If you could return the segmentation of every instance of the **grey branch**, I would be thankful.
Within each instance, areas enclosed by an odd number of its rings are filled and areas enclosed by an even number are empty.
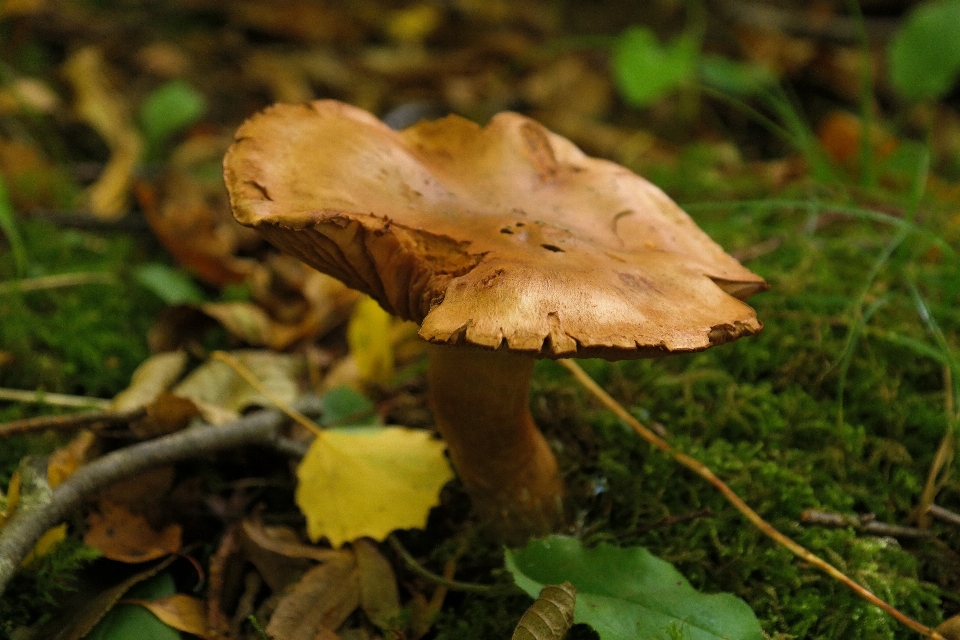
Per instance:
[[[151,468],[242,446],[259,445],[274,447],[278,440],[278,427],[287,420],[279,411],[265,410],[246,416],[234,422],[218,426],[200,425],[166,436],[114,451],[84,466],[53,490],[50,501],[32,508],[17,510],[0,534],[0,597],[24,559],[45,531],[63,521],[89,497],[111,484]],[[297,404],[297,409],[307,414],[319,412],[319,404],[314,398]]]

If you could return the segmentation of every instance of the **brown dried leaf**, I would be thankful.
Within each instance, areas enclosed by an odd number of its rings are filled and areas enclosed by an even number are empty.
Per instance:
[[[117,482],[98,493],[98,500],[122,505],[131,510],[140,511],[151,507],[167,497],[171,490],[176,476],[176,469],[170,465],[157,467]]]
[[[253,261],[235,256],[237,249],[249,241],[249,234],[232,221],[225,199],[218,195],[212,197],[203,186],[186,172],[170,169],[157,189],[142,183],[137,184],[137,196],[147,221],[157,238],[179,263],[192,270],[202,280],[216,286],[241,282],[254,270]]]
[[[832,159],[841,164],[851,164],[859,157],[863,134],[863,125],[861,119],[857,116],[844,110],[833,110],[820,123],[817,129],[817,136],[823,148]],[[896,139],[888,133],[883,130],[874,122],[870,131],[870,143],[875,157],[886,158],[894,151],[897,145]]]
[[[360,590],[359,569],[353,552],[349,550],[340,550],[337,557],[308,571],[302,578],[280,601],[266,629],[268,635],[279,640],[314,640],[322,628],[329,631],[340,626],[360,604]]]
[[[82,430],[65,446],[54,451],[49,457],[47,469],[47,478],[51,488],[58,486],[61,482],[71,475],[82,465],[87,461],[89,453],[96,440],[96,436],[89,430]]]
[[[100,49],[94,46],[87,46],[73,53],[62,66],[64,74],[73,87],[75,97],[74,108],[77,115],[95,129],[103,138],[111,150],[111,156],[98,179],[87,191],[90,210],[97,216],[107,220],[116,220],[126,213],[135,170],[140,159],[143,145],[140,135],[134,125],[123,95],[115,89],[109,79],[110,71]]]
[[[166,390],[179,378],[187,364],[187,354],[182,351],[173,351],[159,354],[152,356],[142,363],[133,373],[130,385],[113,399],[110,409],[116,411],[125,411],[145,406],[154,401],[162,392]]]
[[[960,615],[956,615],[946,620],[934,629],[948,640],[960,640]]]
[[[206,605],[202,600],[182,594],[175,594],[150,601],[135,599],[126,599],[121,602],[132,604],[138,604],[148,609],[162,622],[172,628],[205,638],[213,638],[217,636],[208,631],[206,619]]]
[[[278,593],[299,579],[312,564],[310,560],[326,561],[339,557],[338,552],[303,544],[295,532],[289,528],[276,526],[265,526],[260,522],[252,520],[244,520],[240,530],[240,544],[245,556],[256,568],[273,592]]]
[[[34,638],[55,638],[59,640],[79,640],[87,635],[105,615],[109,612],[122,596],[134,586],[158,574],[169,566],[176,557],[170,557],[147,569],[136,574],[116,585],[101,591],[81,605],[78,610],[66,609],[58,613],[52,620],[35,631]]]
[[[159,558],[179,551],[181,545],[182,527],[177,524],[168,525],[161,531],[155,530],[143,516],[133,514],[123,506],[106,501],[99,501],[99,513],[93,511],[88,518],[89,529],[84,537],[84,544],[98,549],[107,558],[128,563],[140,563]]]
[[[234,419],[245,409],[251,406],[272,406],[271,402],[265,398],[227,364],[218,360],[210,360],[196,369],[174,388],[174,394],[193,400],[200,409],[205,419],[217,424]],[[293,403],[299,395],[298,378],[304,366],[303,357],[256,350],[242,350],[229,353],[243,365],[274,395],[287,404]]]
[[[537,600],[528,609],[521,618],[512,636],[512,640],[563,640],[573,623],[574,619],[574,609],[577,592],[575,587],[570,582],[564,582],[559,585],[548,585],[543,588]]]
[[[376,545],[369,540],[361,538],[355,541],[353,545],[360,573],[361,599],[361,606],[371,622],[382,629],[394,628],[399,619],[401,609],[396,577],[389,562],[379,551]]]
[[[137,436],[144,439],[164,435],[178,431],[188,426],[192,419],[200,415],[198,407],[192,400],[178,396],[163,390],[156,399],[146,406],[146,416],[130,425],[131,431]]]

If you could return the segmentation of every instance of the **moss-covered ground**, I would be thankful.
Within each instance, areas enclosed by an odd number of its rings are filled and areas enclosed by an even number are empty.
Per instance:
[[[626,362],[584,361],[581,365],[639,420],[660,431],[677,448],[706,464],[769,522],[907,614],[931,627],[960,611],[960,529],[935,522],[927,539],[871,537],[851,528],[832,529],[800,523],[805,509],[876,516],[879,521],[909,526],[942,439],[957,427],[960,381],[960,219],[957,195],[923,169],[923,147],[906,144],[870,181],[841,170],[774,190],[767,178],[707,145],[688,145],[672,164],[635,166],[680,202],[712,237],[770,283],[770,290],[749,300],[765,326],[761,334],[697,354]],[[698,589],[736,593],[755,610],[770,638],[875,640],[916,637],[914,633],[779,547],[746,522],[710,485],[649,446],[597,404],[554,362],[537,364],[531,401],[535,417],[556,450],[569,488],[572,533],[585,541],[644,546],[675,565]],[[168,260],[147,233],[89,230],[22,218],[18,223],[28,261],[26,279],[68,272],[109,273],[113,281],[34,291],[0,291],[0,386],[108,399],[126,386],[133,371],[149,354],[147,335],[165,304],[138,283],[133,273],[143,263]],[[52,614],[74,571],[91,555],[74,539],[25,570],[0,604],[0,634]],[[438,640],[485,640],[508,637],[530,600],[523,596],[450,594],[433,632]],[[457,580],[487,582],[502,573],[502,550],[469,530],[447,539],[441,525],[404,537],[410,549],[436,569],[460,549]],[[45,455],[66,441],[66,434],[44,433],[0,441],[0,486],[4,487],[24,455]],[[39,404],[2,402],[0,422],[59,411]],[[960,512],[960,479],[942,473],[937,504]],[[466,498],[453,487],[444,516],[463,522]],[[0,284],[16,277],[13,253],[0,249]],[[594,638],[591,630],[576,626],[569,638]]]
[[[688,203],[698,222],[731,252],[746,252],[766,241],[768,247],[746,263],[769,281],[772,289],[751,301],[766,326],[760,335],[699,354],[625,362],[584,361],[583,366],[642,422],[663,429],[673,444],[706,464],[772,524],[918,620],[932,626],[958,610],[959,531],[934,524],[935,540],[911,541],[865,536],[854,530],[803,526],[799,521],[804,509],[873,514],[884,522],[906,523],[918,499],[941,439],[948,430],[946,372],[960,325],[960,264],[948,249],[960,239],[960,226],[948,204],[929,193],[916,209],[912,231],[891,251],[909,201],[902,193],[877,191],[869,199],[902,216],[880,222],[863,219],[868,206],[849,198],[844,208],[785,206],[759,198],[717,206]],[[699,589],[737,593],[753,607],[771,638],[906,638],[912,634],[841,586],[803,564],[752,527],[710,486],[643,442],[588,397],[558,365],[545,360],[538,364],[532,401],[536,416],[558,451],[571,493],[577,534],[586,540],[643,545],[676,565]],[[67,271],[105,271],[116,275],[116,282],[4,295],[0,311],[0,342],[16,364],[0,368],[0,386],[109,398],[126,385],[133,368],[147,356],[146,335],[163,304],[134,282],[131,269],[152,256],[150,244],[122,235],[59,228],[35,221],[21,226],[34,276]],[[524,597],[453,596],[438,625],[438,639],[506,637],[528,602]],[[65,550],[38,564],[32,572],[39,607],[22,593],[16,603],[19,623],[43,608],[74,562]],[[23,454],[49,452],[62,438],[49,434],[9,439],[0,450],[0,476],[5,482]],[[463,579],[481,579],[499,564],[499,551],[477,539],[460,563]],[[35,405],[5,404],[0,415],[5,420],[40,412]],[[956,506],[960,485],[952,478],[940,490],[938,503]],[[3,279],[12,277],[12,263],[0,260]],[[451,551],[448,544],[433,552],[438,563]],[[590,637],[590,630],[574,629],[574,636]]]

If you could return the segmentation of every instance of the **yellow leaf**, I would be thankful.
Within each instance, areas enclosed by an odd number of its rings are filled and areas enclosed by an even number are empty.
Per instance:
[[[350,353],[356,362],[361,378],[366,382],[386,382],[393,375],[394,359],[391,328],[392,328],[392,318],[373,298],[365,297],[356,306],[348,324],[347,337]]]
[[[206,615],[206,603],[202,600],[183,594],[176,594],[151,601],[132,599],[124,600],[128,603],[138,604],[148,609],[161,621],[168,626],[178,630],[202,637],[213,637],[208,631]]]
[[[26,567],[38,558],[48,554],[60,543],[66,538],[67,528],[67,524],[61,524],[46,531],[33,547],[29,554],[25,557],[21,563],[20,567]]]
[[[86,461],[89,451],[97,439],[91,430],[82,430],[65,446],[53,452],[49,458],[47,469],[47,479],[51,488],[55,488],[76,471]]]
[[[430,508],[437,504],[440,489],[452,478],[452,472],[443,453],[444,446],[426,431],[395,427],[380,428],[357,428],[327,431],[314,441],[298,469],[297,503],[307,519],[309,537],[314,541],[325,536],[335,548],[358,537],[369,537],[381,540],[396,528],[424,528]]]

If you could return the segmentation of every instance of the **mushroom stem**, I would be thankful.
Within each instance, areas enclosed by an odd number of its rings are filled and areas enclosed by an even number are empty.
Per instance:
[[[437,427],[447,444],[452,461],[473,501],[475,510],[504,542],[523,542],[530,537],[552,532],[561,524],[563,487],[556,460],[546,441],[534,422],[529,407],[529,384],[535,361],[533,357],[502,351],[487,351],[469,348],[431,345],[429,355],[429,393]]]

